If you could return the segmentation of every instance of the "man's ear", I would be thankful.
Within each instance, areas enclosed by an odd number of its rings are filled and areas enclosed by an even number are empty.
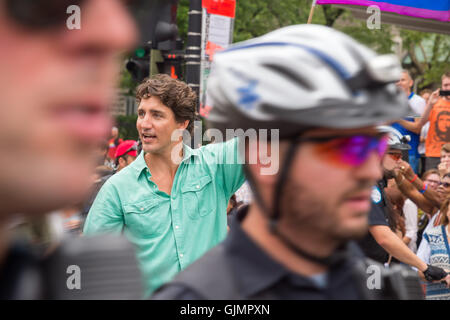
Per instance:
[[[179,129],[183,130],[187,128],[189,124],[189,120],[185,120],[184,122],[179,122],[178,125],[178,129]]]

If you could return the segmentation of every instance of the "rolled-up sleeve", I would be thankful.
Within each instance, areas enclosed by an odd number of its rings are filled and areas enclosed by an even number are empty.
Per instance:
[[[211,144],[207,146],[216,155],[214,160],[218,164],[217,175],[221,177],[223,181],[224,190],[227,197],[229,198],[241,187],[245,180],[245,175],[243,169],[243,159],[239,151],[239,141],[237,137],[224,142]]]

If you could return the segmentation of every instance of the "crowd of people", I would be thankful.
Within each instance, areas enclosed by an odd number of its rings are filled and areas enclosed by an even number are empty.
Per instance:
[[[28,295],[18,294],[30,270],[40,270],[40,259],[32,249],[16,241],[18,225],[27,220],[35,231],[30,242],[45,238],[48,243],[39,249],[39,255],[51,256],[55,240],[81,238],[92,241],[106,233],[125,238],[133,245],[145,289],[143,297],[154,299],[421,299],[450,299],[450,205],[450,72],[443,73],[439,89],[417,95],[412,91],[414,80],[393,55],[381,56],[335,29],[316,25],[296,25],[275,30],[263,36],[240,43],[216,54],[207,87],[214,104],[207,121],[216,138],[235,131],[230,139],[193,148],[183,141],[183,131],[192,132],[197,109],[197,96],[187,84],[162,73],[146,79],[136,88],[138,142],[119,136],[119,128],[113,127],[108,109],[113,98],[120,53],[133,47],[137,32],[129,13],[121,1],[86,0],[84,27],[78,33],[62,29],[60,20],[39,30],[22,10],[0,1],[0,38],[10,45],[0,52],[0,150],[0,197],[2,204],[0,219],[0,298],[11,299]],[[368,267],[379,267],[381,287],[373,288],[367,285]],[[45,290],[38,290],[33,298],[46,299]],[[42,63],[28,68],[38,55]],[[393,273],[397,282],[392,286]]]

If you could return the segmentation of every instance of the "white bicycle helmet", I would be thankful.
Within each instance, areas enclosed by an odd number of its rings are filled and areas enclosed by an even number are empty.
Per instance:
[[[212,71],[208,81],[208,94],[212,97],[213,105],[208,119],[211,126],[225,131],[226,128],[280,129],[280,138],[287,138],[310,127],[345,128],[355,128],[382,124],[402,117],[408,114],[409,108],[406,97],[393,84],[400,78],[401,66],[395,55],[377,56],[374,52],[346,35],[329,27],[317,25],[294,25],[277,30],[260,37],[233,45],[215,55]]]
[[[409,135],[404,135],[398,131],[398,130],[393,127],[389,126],[379,126],[377,127],[378,131],[379,131],[383,133],[387,133],[389,138],[388,143],[389,148],[401,150],[410,150],[411,148],[409,144],[408,146],[408,143],[411,139]]]

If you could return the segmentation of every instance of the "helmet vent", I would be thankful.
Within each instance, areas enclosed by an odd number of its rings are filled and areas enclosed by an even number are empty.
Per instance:
[[[303,87],[308,90],[315,90],[316,88],[312,86],[312,84],[297,73],[294,73],[292,70],[281,67],[283,66],[272,64],[267,64],[267,63],[263,65],[263,66],[275,72],[276,73],[289,79],[295,83]]]

